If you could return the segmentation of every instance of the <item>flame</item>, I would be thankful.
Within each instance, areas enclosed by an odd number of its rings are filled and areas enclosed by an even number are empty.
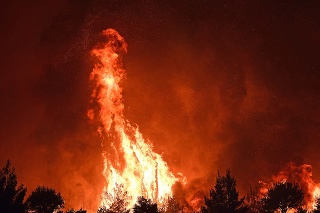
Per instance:
[[[127,52],[127,45],[123,37],[118,34],[118,32],[112,29],[108,29],[101,32],[106,39],[105,43],[92,50],[92,54],[98,58],[98,62],[95,66],[90,76],[90,80],[96,83],[92,95],[92,102],[96,102],[99,106],[99,110],[93,108],[88,111],[88,117],[93,119],[97,116],[101,126],[98,130],[102,137],[106,139],[102,144],[103,149],[104,167],[103,175],[106,179],[105,190],[112,193],[117,185],[122,185],[130,198],[129,205],[133,206],[138,196],[143,196],[159,203],[162,198],[172,197],[172,186],[178,180],[170,170],[160,155],[152,151],[152,146],[149,141],[145,141],[137,126],[132,125],[129,121],[125,119],[123,114],[124,106],[122,99],[122,82],[126,74],[123,68],[121,55]],[[103,192],[100,206],[107,206],[110,202]]]
[[[312,208],[312,209],[316,209],[316,198],[320,197],[320,183],[318,183],[314,188],[312,194],[312,198],[313,198],[311,203],[310,204]]]
[[[302,190],[304,191],[305,195],[304,201],[308,210],[311,211],[315,209],[315,204],[316,198],[320,196],[320,183],[316,183],[312,176],[312,166],[307,164],[303,164],[299,166],[295,165],[295,164],[291,162],[287,164],[287,165],[283,170],[276,175],[272,177],[274,183],[275,182],[282,182],[287,181],[297,183]],[[263,182],[261,180],[261,183],[263,183],[263,187],[261,187],[260,192],[264,192],[261,194],[265,194],[268,190],[267,187],[269,187],[273,184],[267,184]]]

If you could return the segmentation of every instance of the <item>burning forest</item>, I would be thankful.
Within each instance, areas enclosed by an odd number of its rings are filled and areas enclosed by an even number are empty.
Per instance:
[[[0,10],[1,73],[0,84],[1,103],[0,186],[0,212],[54,212],[79,213],[196,212],[206,213],[213,212],[320,212],[320,206],[320,113],[320,81],[319,2],[254,2],[246,1],[230,2],[186,1],[92,1],[46,0],[39,2],[5,3]]]

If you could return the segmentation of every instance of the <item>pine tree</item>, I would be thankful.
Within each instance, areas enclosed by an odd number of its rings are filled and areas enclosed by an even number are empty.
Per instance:
[[[17,186],[17,177],[15,173],[15,170],[11,165],[10,161],[8,159],[6,166],[1,170],[0,171],[0,213],[21,213],[25,211],[25,206],[23,202],[27,190],[23,185]]]
[[[205,206],[202,207],[201,212],[204,213],[211,213],[216,212],[231,213],[240,212],[242,208],[241,208],[244,202],[244,198],[239,199],[239,194],[236,189],[236,182],[235,178],[231,177],[230,173],[230,169],[228,169],[225,176],[221,176],[218,172],[218,175],[216,179],[216,183],[214,189],[211,189],[209,194],[209,198],[205,197]]]
[[[158,208],[156,203],[154,203],[149,199],[147,199],[143,197],[138,197],[138,199],[133,209],[133,213],[158,213]]]

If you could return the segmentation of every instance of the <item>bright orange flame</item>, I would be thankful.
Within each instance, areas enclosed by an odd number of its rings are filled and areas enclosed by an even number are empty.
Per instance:
[[[320,183],[317,184],[312,177],[312,166],[307,164],[303,164],[299,166],[297,166],[293,163],[291,162],[287,164],[287,166],[283,170],[273,177],[273,182],[281,182],[285,181],[294,182],[298,184],[301,187],[305,194],[305,199],[304,199],[306,206],[309,211],[311,211],[316,208],[315,207],[315,202],[316,198],[320,196]],[[260,190],[260,192],[264,192],[264,194],[266,193],[268,189],[267,188],[268,184],[264,183],[263,185],[264,185]]]
[[[311,203],[312,207],[312,209],[315,209],[316,207],[316,198],[320,197],[320,183],[318,183],[314,188],[313,192],[312,193],[312,198],[313,198]]]
[[[92,96],[93,100],[97,102],[100,107],[98,117],[101,123],[100,133],[108,139],[108,143],[101,144],[105,147],[109,146],[111,150],[104,150],[103,156],[104,158],[104,175],[106,179],[106,184],[105,189],[111,194],[117,185],[123,185],[125,190],[131,198],[130,205],[134,204],[138,196],[143,196],[151,199],[156,202],[160,202],[162,198],[166,198],[172,195],[172,186],[178,180],[169,169],[166,163],[159,154],[152,151],[152,145],[146,142],[136,126],[131,125],[128,121],[124,119],[123,113],[124,105],[122,99],[122,89],[121,85],[122,81],[125,76],[125,71],[122,67],[121,53],[122,54],[127,52],[127,45],[122,37],[114,29],[108,29],[103,31],[103,33],[107,40],[103,45],[96,48],[91,52],[100,60],[95,66],[91,74],[90,79],[96,83]],[[107,206],[109,202],[103,192],[100,205]],[[88,117],[93,119],[96,111],[92,109],[88,111]]]

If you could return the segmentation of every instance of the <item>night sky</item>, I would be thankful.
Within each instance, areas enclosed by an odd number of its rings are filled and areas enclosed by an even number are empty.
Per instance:
[[[53,187],[63,195],[68,207],[96,210],[104,182],[101,174],[103,169],[101,139],[96,131],[96,126],[87,119],[92,85],[88,80],[95,61],[89,52],[101,39],[101,30],[114,27],[128,42],[128,52],[124,57],[124,67],[128,71],[124,87],[125,117],[138,125],[145,138],[153,142],[155,152],[162,154],[173,173],[182,172],[189,181],[184,191],[185,197],[191,197],[199,190],[207,190],[212,187],[218,170],[224,172],[227,168],[231,168],[231,174],[236,177],[239,191],[243,194],[260,180],[268,181],[291,162],[297,165],[312,164],[314,180],[320,182],[320,26],[320,1],[221,1],[215,4],[210,1],[188,0],[88,1],[83,0],[55,1],[8,1],[1,4],[0,11],[0,128],[0,167],[4,166],[8,158],[16,169],[19,182],[27,186],[30,193],[38,184]]]

